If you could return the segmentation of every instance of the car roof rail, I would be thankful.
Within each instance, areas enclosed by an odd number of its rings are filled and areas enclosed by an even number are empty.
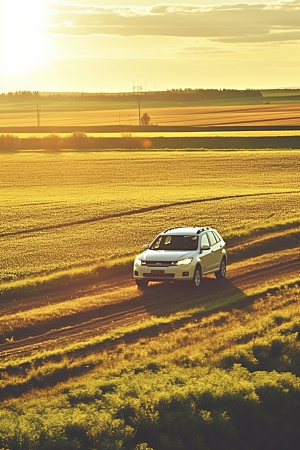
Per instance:
[[[197,230],[197,234],[198,234],[206,230],[210,230],[212,228],[208,227],[199,227],[196,225],[194,225],[193,228],[200,228]],[[173,227],[166,229],[162,232],[162,234],[172,230],[180,229],[181,228],[187,228],[183,226],[179,226],[177,227]]]
[[[197,230],[197,234],[199,234],[207,229],[208,228],[200,228]]]
[[[181,226],[177,226],[179,227],[172,227],[167,229],[162,232],[165,233],[171,230],[174,230],[180,228],[185,228]]]
[[[204,231],[209,230],[210,230],[210,227],[197,227],[195,224],[194,228],[199,228],[196,233],[199,234]]]

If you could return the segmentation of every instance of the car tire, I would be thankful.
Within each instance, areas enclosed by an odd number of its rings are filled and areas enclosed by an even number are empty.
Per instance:
[[[226,274],[226,259],[224,256],[221,261],[220,267],[218,271],[216,272],[215,273],[216,278],[221,279],[225,278]]]
[[[146,289],[148,285],[149,282],[146,280],[135,280],[136,282],[137,287],[142,290]]]
[[[200,265],[197,265],[195,269],[192,282],[192,286],[197,289],[198,288],[200,287],[202,278],[202,271]]]

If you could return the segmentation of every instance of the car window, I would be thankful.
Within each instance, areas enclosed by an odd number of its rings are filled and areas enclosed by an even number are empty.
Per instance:
[[[153,250],[158,250],[160,247],[162,239],[162,236],[158,236],[155,240],[151,245],[150,248]]]
[[[201,247],[206,246],[210,246],[210,244],[206,233],[202,235],[201,240]]]
[[[210,246],[211,244],[212,246],[216,244],[217,243],[214,233],[212,231],[208,231],[208,237],[210,242]]]
[[[198,246],[198,237],[196,236],[184,236],[184,249],[189,250],[197,250]]]
[[[170,245],[172,240],[172,236],[166,236],[164,239],[164,245]]]
[[[213,232],[214,236],[215,236],[216,240],[217,243],[221,241],[221,240],[220,238],[216,232]]]
[[[159,236],[153,243],[150,247],[150,249],[155,250],[197,250],[198,246],[198,236],[182,235],[167,235],[163,236]]]

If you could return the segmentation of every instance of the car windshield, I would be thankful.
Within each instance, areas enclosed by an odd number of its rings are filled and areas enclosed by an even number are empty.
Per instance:
[[[171,251],[178,250],[197,250],[198,246],[198,236],[184,235],[159,235],[155,240],[150,247],[151,250],[173,250]]]

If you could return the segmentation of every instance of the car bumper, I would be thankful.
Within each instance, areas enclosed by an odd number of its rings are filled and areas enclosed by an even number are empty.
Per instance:
[[[161,269],[154,269],[153,267],[141,266],[134,266],[133,274],[134,278],[138,280],[157,281],[164,281],[181,280],[179,281],[191,280],[193,279],[194,271],[194,267],[190,265],[186,266],[177,266],[165,267]]]

